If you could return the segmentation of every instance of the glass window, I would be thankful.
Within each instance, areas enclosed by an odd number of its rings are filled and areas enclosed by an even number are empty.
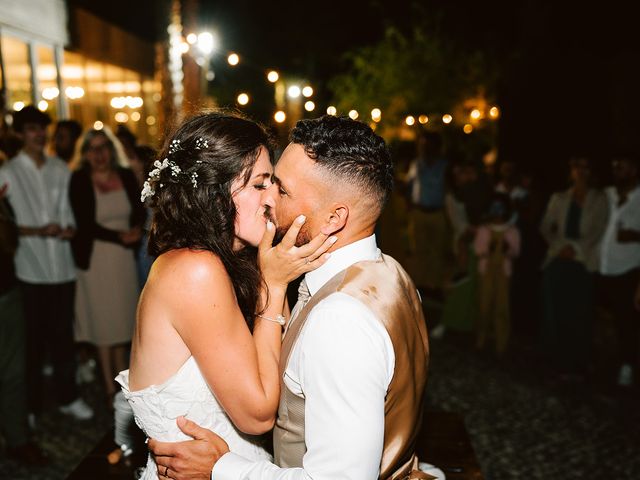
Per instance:
[[[85,64],[85,82],[86,94],[83,100],[86,114],[86,118],[89,123],[85,126],[91,127],[95,121],[100,121],[104,124],[108,124],[108,99],[105,90],[105,68],[104,64],[90,59],[86,59]]]
[[[24,105],[31,104],[32,100],[31,70],[29,58],[28,46],[25,42],[13,37],[3,35],[1,44],[7,95],[6,101],[8,109],[20,110]]]
[[[158,110],[157,106],[159,105],[161,100],[160,87],[160,83],[149,78],[145,78],[142,85],[144,103],[142,115],[143,113],[144,127],[146,127],[146,135],[142,135],[148,143],[155,144],[159,143],[157,138],[158,128]]]
[[[71,99],[70,96],[77,97],[81,91],[77,88],[81,88],[84,93],[84,75],[83,60],[81,55],[71,52],[65,50],[63,54],[63,65],[61,68],[61,72],[63,91],[60,95],[64,95],[68,105],[70,118],[77,120],[84,126],[84,121],[82,107],[80,100],[83,97]]]
[[[126,125],[138,138],[141,143],[156,143],[157,128],[156,123],[159,83],[149,78],[144,78],[137,72],[114,65],[89,59],[80,54],[65,50],[61,72],[64,94],[69,105],[70,118],[77,120],[86,128],[94,126],[97,121],[116,132],[118,125]]]
[[[39,91],[37,96],[38,102],[38,108],[43,111],[47,111],[54,120],[58,115],[58,98],[60,94],[57,83],[57,73],[53,48],[49,46],[41,45],[37,45],[36,50],[37,60],[36,75]]]

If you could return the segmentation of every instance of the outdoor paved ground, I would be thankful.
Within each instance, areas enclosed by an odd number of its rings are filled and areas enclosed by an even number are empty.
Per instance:
[[[518,345],[508,358],[499,360],[488,354],[474,352],[469,337],[447,334],[442,340],[431,340],[432,354],[427,402],[429,408],[460,412],[463,416],[486,480],[556,480],[599,478],[621,480],[640,479],[640,392],[636,389],[623,393],[596,375],[587,380],[563,379],[539,358],[535,351]],[[96,418],[88,422],[73,421],[51,409],[42,418],[35,439],[53,460],[49,468],[27,469],[0,457],[0,478],[20,480],[51,480],[64,479],[112,425],[111,415],[105,410],[98,383],[82,386],[83,395],[98,411]]]

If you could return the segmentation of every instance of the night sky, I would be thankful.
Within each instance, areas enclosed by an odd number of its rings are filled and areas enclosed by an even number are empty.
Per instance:
[[[640,43],[638,39],[637,16],[632,14],[631,2],[609,1],[586,6],[584,2],[520,1],[494,1],[328,0],[321,2],[299,2],[291,0],[258,1],[240,0],[230,1],[200,0],[198,20],[202,28],[210,28],[218,33],[223,54],[212,60],[216,78],[211,87],[223,97],[225,90],[245,88],[256,97],[272,95],[264,81],[264,70],[272,67],[290,75],[294,74],[313,82],[319,106],[331,101],[331,93],[324,87],[327,80],[347,67],[343,54],[348,50],[375,42],[380,39],[386,26],[392,25],[407,33],[418,19],[427,19],[443,37],[469,50],[480,49],[490,54],[501,71],[496,94],[501,110],[499,145],[502,155],[544,175],[547,170],[558,168],[571,154],[587,154],[604,166],[612,153],[640,152],[640,104],[639,85]],[[160,5],[170,3],[146,0],[99,2],[88,0],[70,0],[72,4],[82,6],[147,39],[157,38],[164,30]],[[225,65],[226,51],[237,51],[242,57],[241,66],[232,71]],[[261,111],[252,112],[258,116],[266,115],[267,106]]]

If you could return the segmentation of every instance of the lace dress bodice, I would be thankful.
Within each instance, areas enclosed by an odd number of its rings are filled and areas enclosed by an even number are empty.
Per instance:
[[[251,460],[272,459],[265,450],[259,437],[244,434],[237,429],[220,405],[207,384],[192,355],[176,373],[161,385],[152,385],[142,390],[131,392],[129,388],[129,370],[122,371],[116,378],[133,411],[136,424],[142,429],[147,437],[166,442],[176,442],[192,439],[178,429],[176,418],[183,416],[199,425],[216,433],[226,441],[231,451]],[[142,478],[144,480],[157,479],[156,466],[150,455]]]

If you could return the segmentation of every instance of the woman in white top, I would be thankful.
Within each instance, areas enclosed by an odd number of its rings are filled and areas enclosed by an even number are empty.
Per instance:
[[[285,297],[287,282],[323,263],[332,239],[320,235],[302,247],[295,246],[298,231],[304,222],[303,216],[296,221],[280,244],[272,248],[275,227],[267,221],[260,193],[271,184],[272,167],[269,155],[269,137],[259,125],[235,115],[208,112],[187,120],[175,133],[143,188],[142,199],[148,200],[154,216],[150,234],[150,253],[157,256],[139,301],[130,368],[118,377],[138,423],[148,437],[164,441],[179,441],[188,439],[177,426],[176,419],[182,415],[220,434],[234,450],[249,458],[257,459],[268,456],[254,436],[267,432],[274,424],[279,397],[278,367],[282,326],[288,313]],[[150,457],[143,478],[157,478],[156,467]]]
[[[603,192],[593,187],[590,162],[585,158],[572,158],[570,162],[570,189],[551,195],[540,229],[548,247],[546,258],[544,262],[542,284],[544,316],[541,330],[543,342],[546,350],[564,373],[572,375],[585,373],[589,358],[593,327],[594,293],[594,274],[600,264],[600,244],[607,224],[608,210],[607,200]]]

